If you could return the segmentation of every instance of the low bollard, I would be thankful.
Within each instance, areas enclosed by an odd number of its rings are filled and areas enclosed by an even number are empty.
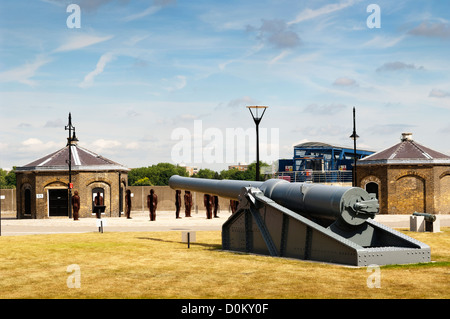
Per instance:
[[[188,244],[188,248],[190,248],[190,243],[192,242],[196,242],[196,232],[194,231],[184,231],[186,232],[182,232],[182,242]]]
[[[96,225],[99,229],[99,232],[103,233],[103,227],[106,226],[106,220],[102,219],[96,219]]]

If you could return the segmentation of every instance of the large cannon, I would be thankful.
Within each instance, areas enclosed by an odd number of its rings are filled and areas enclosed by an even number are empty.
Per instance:
[[[416,240],[372,220],[378,212],[378,201],[373,195],[358,187],[344,187],[305,183],[292,183],[279,179],[271,179],[265,182],[249,181],[215,180],[175,176],[170,177],[169,186],[174,189],[182,189],[211,194],[239,201],[238,209],[222,226],[222,245],[225,250],[239,251],[270,255],[360,266],[424,262],[430,262],[430,250],[428,246]]]

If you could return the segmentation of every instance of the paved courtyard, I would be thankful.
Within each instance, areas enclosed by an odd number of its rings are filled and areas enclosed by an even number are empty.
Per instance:
[[[132,212],[130,220],[123,217],[102,217],[104,232],[170,231],[221,231],[223,223],[232,215],[228,211],[224,213],[220,213],[218,218],[206,219],[206,214],[200,210],[198,214],[193,213],[191,218],[183,217],[185,213],[181,213],[182,219],[175,219],[175,212],[162,211],[157,213],[156,221],[150,221],[148,213],[140,212]],[[1,228],[1,236],[7,236],[41,234],[72,233],[99,232],[98,221],[96,218],[83,218],[77,221],[63,217],[55,217],[48,219],[15,219],[15,214],[9,213],[2,213]],[[392,228],[409,228],[409,215],[378,215],[375,220]],[[441,227],[450,227],[450,215],[439,215]]]

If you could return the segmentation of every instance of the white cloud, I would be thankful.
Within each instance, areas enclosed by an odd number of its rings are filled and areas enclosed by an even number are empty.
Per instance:
[[[358,86],[357,82],[353,79],[346,77],[339,77],[341,78],[337,78],[333,83],[333,85],[338,86],[347,86],[345,87],[354,86]]]
[[[228,102],[227,106],[233,108],[241,108],[250,105],[255,105],[259,104],[259,102],[252,98],[248,96],[243,96],[243,97],[231,100],[232,101]]]
[[[177,90],[183,89],[187,84],[187,79],[186,77],[181,75],[178,75],[171,79],[164,79],[162,80],[164,84],[168,84],[169,85],[165,87],[166,90],[170,92]]]
[[[110,52],[103,54],[100,58],[94,70],[85,76],[84,80],[79,85],[79,87],[84,88],[91,86],[92,86],[95,77],[103,72],[106,65],[108,63],[114,59],[114,55]]]
[[[341,104],[336,104],[336,103],[321,105],[314,103],[315,104],[310,104],[304,108],[303,112],[310,113],[316,115],[334,115],[339,113],[343,111],[346,107],[345,105]]]
[[[258,39],[268,43],[274,47],[284,49],[289,48],[293,48],[297,47],[301,44],[301,40],[299,36],[293,31],[289,29],[289,25],[283,20],[279,19],[269,19],[271,20],[262,19],[262,23],[260,27],[247,26],[247,31],[256,31]]]
[[[295,24],[304,21],[316,18],[320,16],[332,13],[346,8],[353,5],[354,4],[359,1],[352,0],[348,0],[335,4],[329,4],[322,7],[318,9],[310,9],[308,8],[299,13],[293,21],[288,22],[288,24]]]
[[[43,56],[38,56],[35,61],[31,63],[27,63],[23,65],[6,71],[0,72],[0,82],[17,82],[33,86],[37,83],[30,78],[34,77],[39,68],[51,61],[51,59],[47,57]]]
[[[138,142],[130,142],[132,143],[128,143],[125,148],[131,150],[136,150],[140,149],[140,146]]]
[[[0,142],[0,151],[6,151],[8,148],[8,144],[6,143],[4,143]]]
[[[409,34],[418,36],[433,37],[446,38],[450,38],[450,24],[445,22],[432,23],[428,22],[423,22],[417,27],[408,32],[410,33]]]
[[[155,6],[153,5],[138,13],[130,15],[124,18],[123,17],[123,21],[131,21],[139,19],[144,17],[155,13],[159,11],[162,8],[159,6]]]
[[[289,54],[291,52],[288,50],[283,50],[282,52],[275,57],[269,61],[270,66],[271,65],[274,64],[279,61],[281,60]]]
[[[433,97],[442,98],[450,97],[450,92],[448,92],[438,89],[432,89],[430,93],[429,92],[429,97]]]
[[[376,36],[372,39],[368,41],[363,44],[364,47],[369,47],[382,49],[389,48],[394,46],[404,39],[405,37],[406,36],[402,35],[398,37],[377,36]]]
[[[97,139],[93,142],[87,148],[92,150],[98,154],[107,153],[111,154],[120,147],[122,146],[122,143],[116,140]]]
[[[153,4],[146,9],[137,13],[129,15],[124,18],[123,17],[123,21],[131,21],[135,20],[140,19],[149,15],[151,15],[157,12],[164,7],[176,2],[176,0],[153,0]]]
[[[407,64],[403,62],[397,61],[395,62],[388,62],[383,64],[383,65],[376,69],[377,72],[390,71],[409,70],[422,70],[425,68],[422,66],[417,66],[413,64]]]
[[[232,63],[241,61],[255,54],[264,48],[264,43],[260,43],[250,48],[250,50],[243,55],[243,56],[223,62],[218,65],[219,69],[223,71],[228,65]]]
[[[65,43],[58,47],[54,52],[63,52],[76,50],[109,40],[114,37],[112,35],[100,37],[101,36],[96,36],[85,34],[76,34],[78,35],[74,35],[68,39]]]
[[[55,150],[61,146],[61,143],[58,143],[51,141],[45,143],[39,139],[35,138],[29,138],[21,143],[22,147],[21,148],[22,151],[31,152],[42,152],[50,149]]]

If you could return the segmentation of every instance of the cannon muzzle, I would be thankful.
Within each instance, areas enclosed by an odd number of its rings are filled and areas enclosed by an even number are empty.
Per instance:
[[[175,175],[169,179],[169,186],[173,189],[183,189],[216,195],[227,198],[238,200],[243,188],[256,188],[262,191],[265,196],[271,199],[278,204],[283,206],[303,216],[321,223],[324,226],[328,226],[337,220],[347,225],[359,225],[365,222],[366,218],[374,218],[378,211],[378,201],[364,190],[357,187],[343,187],[318,184],[304,183],[290,183],[284,180],[278,179],[271,179],[264,182],[251,181],[217,180],[182,177]]]
[[[425,220],[429,222],[435,222],[436,220],[436,215],[432,214],[424,213],[415,212],[411,215],[418,216],[420,216],[424,217]]]

